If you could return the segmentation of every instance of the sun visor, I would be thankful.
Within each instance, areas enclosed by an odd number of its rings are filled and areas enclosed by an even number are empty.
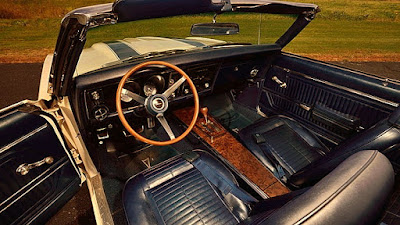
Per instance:
[[[219,12],[225,4],[221,1],[209,0],[119,0],[114,3],[113,8],[113,12],[117,14],[118,18],[118,22],[122,22],[153,18],[165,17],[188,14],[193,14],[209,12]]]

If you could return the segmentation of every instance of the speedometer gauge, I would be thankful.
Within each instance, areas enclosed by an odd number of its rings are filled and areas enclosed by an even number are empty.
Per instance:
[[[145,95],[148,96],[154,95],[158,93],[163,91],[165,86],[165,78],[160,75],[153,75],[148,79],[144,85],[143,90]]]
[[[149,83],[145,83],[144,86],[143,90],[145,95],[148,97],[148,96],[155,95],[157,93],[157,89],[155,84],[153,83],[147,82]]]

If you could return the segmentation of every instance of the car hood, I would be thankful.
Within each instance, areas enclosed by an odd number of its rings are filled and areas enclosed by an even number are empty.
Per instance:
[[[120,60],[128,59],[132,57],[139,57],[153,53],[177,50],[181,50],[188,51],[209,46],[226,44],[226,42],[224,41],[207,38],[196,37],[178,38],[148,37],[137,37],[135,38],[127,38],[110,42],[102,42],[93,44],[90,48],[83,49],[75,72],[73,77],[98,69],[120,62]]]

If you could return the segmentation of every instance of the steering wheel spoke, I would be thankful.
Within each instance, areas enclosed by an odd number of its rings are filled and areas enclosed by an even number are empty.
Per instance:
[[[156,117],[166,132],[170,138],[171,140],[176,138],[175,137],[175,136],[166,119],[163,114],[160,113],[156,115]]]
[[[163,94],[163,95],[167,97],[167,98],[172,95],[172,93],[176,91],[186,80],[186,79],[184,76],[182,77],[166,90]]]
[[[148,61],[140,64],[134,67],[125,74],[119,83],[116,96],[116,107],[119,119],[128,132],[138,140],[152,145],[163,146],[170,145],[179,142],[188,135],[195,125],[199,111],[199,97],[195,86],[188,75],[178,67],[172,64],[161,61]],[[123,88],[129,77],[139,70],[147,66],[151,66],[152,65],[162,65],[174,70],[183,76],[167,89],[164,93],[152,95],[147,98],[143,97],[124,88]],[[168,110],[168,97],[170,96],[186,81],[193,93],[194,107],[195,108],[192,121],[188,127],[180,136],[176,137],[163,114]],[[171,140],[163,141],[157,141],[148,139],[142,136],[133,129],[125,117],[121,102],[121,97],[126,97],[127,101],[134,100],[140,104],[139,108],[145,109],[148,114],[155,115],[157,119]],[[133,111],[138,110],[134,108]]]
[[[121,92],[121,95],[125,95],[139,103],[143,105],[145,104],[145,98],[135,93],[124,88],[123,88]]]

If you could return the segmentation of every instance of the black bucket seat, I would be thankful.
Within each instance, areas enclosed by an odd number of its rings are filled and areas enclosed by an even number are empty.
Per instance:
[[[239,134],[242,141],[251,152],[276,176],[292,187],[298,188],[312,185],[321,179],[343,161],[351,155],[362,150],[378,150],[382,152],[393,150],[400,149],[400,108],[398,108],[387,118],[381,121],[374,126],[351,138],[329,151],[327,147],[322,144],[317,137],[308,130],[292,119],[285,116],[275,116],[261,120],[241,130]]]
[[[366,151],[360,152],[350,157],[332,172],[313,187],[307,190],[300,190],[284,195],[259,201],[240,188],[233,174],[218,160],[206,152],[197,151],[195,156],[180,155],[136,175],[127,181],[123,194],[124,208],[129,224],[172,224],[176,225],[183,224],[291,224],[299,223],[306,224],[375,224],[380,217],[380,213],[393,186],[394,180],[393,168],[385,156],[377,151]]]

